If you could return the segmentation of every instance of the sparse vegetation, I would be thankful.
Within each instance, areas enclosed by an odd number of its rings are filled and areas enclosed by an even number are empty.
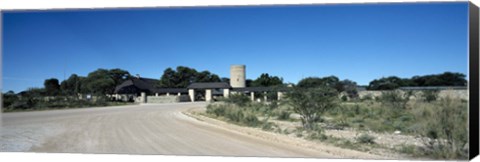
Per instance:
[[[397,151],[401,153],[410,154],[408,155],[418,156],[418,154],[416,150],[417,150],[415,145],[408,145],[402,144],[404,145],[401,145],[394,149]]]
[[[410,96],[412,96],[412,91],[402,91],[397,90],[393,91],[386,91],[382,92],[382,94],[379,98],[380,103],[386,108],[397,110],[403,110],[407,109],[407,104],[410,99]]]
[[[424,90],[426,91],[422,91],[422,96],[425,102],[431,102],[437,100],[438,96],[438,93],[440,93],[436,90]]]
[[[283,100],[257,103],[251,102],[247,96],[241,95],[233,95],[223,103],[211,104],[207,109],[207,113],[216,117],[239,124],[255,127],[259,127],[264,130],[327,143],[340,147],[364,151],[375,149],[384,149],[410,155],[416,157],[426,157],[434,159],[466,159],[468,155],[467,105],[468,101],[460,99],[440,98],[438,90],[413,91],[407,90],[390,90],[382,91],[380,95],[366,94],[361,99],[354,88],[357,83],[347,80],[341,81],[334,76],[321,78],[309,77],[301,80],[298,84],[287,91]],[[443,74],[405,79],[395,77],[385,78],[371,83],[370,88],[375,89],[392,89],[406,85],[438,85],[432,82],[442,76],[450,76],[456,80],[454,85],[464,85],[463,74],[452,74],[447,72]],[[416,139],[415,145],[405,143],[387,146],[382,138],[376,138],[381,134],[395,135]],[[354,136],[348,137],[331,135],[331,131],[341,131],[362,132]],[[281,126],[282,122],[289,122],[303,125],[296,128]],[[421,78],[429,80],[429,83],[423,83]],[[448,83],[437,83],[443,85]]]
[[[282,102],[262,103],[252,102],[234,97],[222,103],[211,104],[207,110],[207,113],[238,124],[261,128],[266,131],[270,131],[282,134],[291,134],[295,137],[321,141],[340,147],[364,151],[379,148],[406,154],[416,157],[427,157],[435,159],[466,159],[468,154],[467,102],[463,100],[450,98],[426,100],[426,96],[431,94],[423,94],[422,99],[410,100],[411,92],[391,91],[382,93],[377,100],[359,100],[343,102],[337,97],[329,97],[337,93],[324,89],[297,89],[286,94],[286,100]],[[348,139],[324,135],[326,130],[343,130],[352,129],[359,132],[398,133],[423,139],[422,145],[408,145],[404,144],[391,147],[383,146],[377,142],[377,138],[371,133],[361,133],[353,139]],[[299,115],[303,126],[290,131],[279,127],[270,121],[275,120],[279,121],[300,122],[291,118],[292,114]],[[305,116],[301,113],[314,113],[314,115]],[[305,122],[311,125],[305,126]]]
[[[301,116],[302,126],[306,129],[312,130],[314,126],[315,120],[317,120],[327,111],[335,107],[337,98],[337,91],[329,87],[323,86],[325,87],[311,88],[307,89],[301,88],[294,88],[293,90],[286,94],[287,99],[288,97],[289,104],[293,109],[297,113]]]
[[[421,151],[426,155],[430,155],[439,159],[463,159],[468,158],[468,127],[467,123],[468,117],[467,105],[468,104],[447,98],[442,99],[434,105],[425,105],[423,112],[419,115],[428,117],[422,119],[422,123],[420,126],[419,132],[424,138],[424,143],[425,147]]]
[[[363,134],[362,134],[356,138],[357,142],[365,144],[373,144],[375,143],[374,139],[375,141],[375,137],[372,136],[365,133]]]
[[[255,127],[261,125],[260,121],[255,114],[256,114],[253,109],[242,107],[232,104],[211,104],[207,106],[207,114],[211,114],[215,116],[216,117],[221,117],[226,119],[231,122],[243,125]]]
[[[467,80],[465,79],[466,75],[461,73],[445,72],[441,74],[426,75],[422,76],[414,76],[411,78],[400,78],[396,76],[384,77],[371,81],[366,89],[373,90],[393,90],[400,87],[411,86],[467,86]]]
[[[16,100],[7,106],[1,109],[4,112],[26,111],[41,110],[62,109],[71,108],[75,108],[94,107],[107,106],[126,105],[132,103],[124,102],[114,102],[110,101],[105,98],[98,98],[94,100],[80,100],[69,97],[57,97],[48,99],[41,99],[38,97],[23,97]]]
[[[251,100],[250,99],[248,96],[239,94],[233,94],[228,97],[230,98],[223,99],[224,102],[237,105],[238,106],[244,107],[245,106],[250,103]]]
[[[281,110],[278,115],[278,118],[276,119],[281,120],[289,120],[290,118],[291,112],[285,110]]]

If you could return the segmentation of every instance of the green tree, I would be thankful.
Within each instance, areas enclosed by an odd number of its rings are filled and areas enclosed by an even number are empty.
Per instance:
[[[336,87],[338,87],[340,81],[338,77],[334,76],[328,76],[323,78],[322,78],[324,85],[327,86],[332,87],[336,89]],[[340,91],[342,91],[341,89]]]
[[[315,120],[322,116],[325,112],[335,107],[338,99],[337,96],[338,95],[336,90],[330,87],[326,86],[321,86],[313,88],[303,88],[295,87],[290,91],[286,93],[286,97],[288,100],[289,105],[293,108],[293,110],[301,116],[302,123],[304,128],[307,129],[312,130],[314,127]]]
[[[342,85],[342,90],[346,92],[349,98],[356,98],[358,97],[357,84],[356,82],[355,82],[347,79],[342,81],[341,80],[340,85]]]
[[[262,73],[257,79],[253,80],[254,81],[250,84],[254,87],[268,87],[272,86],[281,85],[283,84],[283,79],[277,76],[271,76],[267,73]]]
[[[383,77],[377,80],[377,79],[374,80],[370,82],[368,87],[366,88],[369,90],[391,90],[396,89],[402,86],[409,86],[405,84],[405,79],[400,78],[395,76],[391,76],[389,77]]]
[[[85,94],[90,92],[89,91],[86,85],[87,79],[86,77],[80,76],[78,78],[78,83],[75,88],[77,88],[75,89],[79,91],[77,93]]]
[[[299,87],[308,88],[312,88],[326,86],[336,89],[339,92],[345,91],[345,85],[340,81],[338,77],[334,76],[329,76],[321,78],[319,77],[311,77],[305,78],[299,81],[297,85]]]
[[[27,88],[29,89],[20,93],[22,97],[37,97],[44,96],[46,92],[45,88]]]
[[[221,80],[219,76],[215,74],[212,74],[208,71],[203,71],[201,72],[196,74],[196,82],[220,82]]]
[[[176,86],[177,87],[186,87],[192,83],[196,82],[197,79],[196,78],[197,71],[195,69],[187,67],[182,66],[178,66],[176,70],[176,78],[178,78],[178,82],[179,81]]]
[[[29,109],[33,108],[40,102],[39,98],[43,96],[47,95],[46,92],[45,88],[30,88],[27,90],[19,93],[20,98],[10,105],[11,110],[12,109]]]
[[[167,68],[164,72],[161,78],[160,79],[160,87],[177,87],[177,85],[179,82],[178,77],[177,79],[176,72],[171,68]]]
[[[115,81],[111,76],[109,70],[103,69],[99,69],[91,73],[90,72],[84,82],[86,90],[89,93],[98,94],[96,95],[103,94],[109,94],[113,93],[113,91],[116,85],[115,86]]]
[[[60,88],[63,93],[64,94],[69,95],[73,95],[79,93],[80,93],[81,84],[81,80],[79,76],[75,74],[72,74],[68,79],[61,82],[60,87]]]
[[[246,87],[252,87],[253,80],[251,79],[246,79]]]
[[[307,77],[309,78],[305,78],[299,81],[297,85],[299,87],[306,88],[310,88],[322,86],[324,85],[324,83],[322,79],[323,78],[315,77]]]
[[[117,68],[115,69],[111,69],[110,68],[109,73],[111,77],[114,81],[115,85],[119,85],[128,79],[132,78],[131,77],[130,73],[128,71],[121,69]]]
[[[12,91],[7,91],[9,92],[4,93],[2,97],[3,105],[1,105],[5,108],[11,107],[9,106],[11,105],[18,100],[18,96]]]
[[[184,88],[191,84],[191,83],[198,82],[220,82],[221,80],[219,76],[215,74],[213,74],[208,71],[197,72],[195,69],[183,66],[178,66],[175,71],[171,68],[167,68],[164,72],[160,79],[159,85],[160,87],[177,88]]]
[[[44,85],[45,89],[47,95],[54,96],[59,95],[60,91],[60,87],[58,79],[54,78],[49,78],[51,79],[47,79],[44,81]]]
[[[230,78],[224,77],[222,77],[221,80],[221,82],[230,83]]]
[[[465,79],[466,75],[461,73],[445,72],[441,74],[426,75],[422,76],[415,76],[411,78],[401,78],[394,76],[387,77],[383,77],[379,79],[376,79],[370,82],[367,88],[369,90],[391,90],[396,89],[400,87],[411,86],[467,86],[467,80]]]
[[[111,94],[115,89],[115,87],[121,84],[132,77],[128,71],[117,68],[113,69],[98,69],[88,74],[88,76],[84,77],[73,74],[66,80],[62,81],[60,86],[63,93],[67,95],[74,95],[80,93],[84,93],[105,94]]]

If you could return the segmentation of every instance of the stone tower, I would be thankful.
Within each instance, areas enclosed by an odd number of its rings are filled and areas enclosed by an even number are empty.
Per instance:
[[[246,87],[246,66],[244,65],[231,65],[230,72],[230,85],[234,88],[241,88]]]

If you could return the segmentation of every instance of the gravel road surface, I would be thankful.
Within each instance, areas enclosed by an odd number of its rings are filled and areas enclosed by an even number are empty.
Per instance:
[[[339,157],[328,153],[289,145],[279,142],[269,141],[238,132],[230,131],[216,127],[185,115],[181,112],[196,107],[204,107],[206,103],[173,103],[175,104],[138,105],[98,108],[88,108],[29,112],[7,113],[2,114],[2,127],[0,131],[0,152],[45,152],[68,153],[102,153],[125,154],[151,154],[174,155],[199,155],[232,156],[305,157],[320,157],[324,158]]]

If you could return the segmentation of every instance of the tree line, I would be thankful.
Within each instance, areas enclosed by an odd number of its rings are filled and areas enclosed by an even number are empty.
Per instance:
[[[68,102],[75,102],[80,101],[80,95],[88,94],[105,98],[104,100],[108,101],[107,94],[113,94],[116,87],[127,80],[134,78],[127,70],[117,68],[115,69],[98,69],[90,73],[86,76],[80,76],[76,74],[72,74],[68,79],[61,81],[55,78],[45,79],[43,88],[31,88],[17,94],[12,91],[3,94],[3,107],[16,104],[25,107],[30,107],[27,105],[38,105],[38,99],[45,97],[61,96],[55,99],[67,98]],[[400,78],[395,76],[385,77],[371,81],[367,88],[369,90],[389,90],[407,86],[467,86],[467,81],[464,74],[458,73],[446,72],[441,74],[437,74],[420,76],[415,76],[411,78]],[[198,71],[193,68],[182,66],[178,66],[175,70],[171,68],[167,68],[161,76],[158,82],[157,86],[167,88],[185,88],[190,84],[194,82],[224,82],[229,83],[229,78],[225,77],[221,78],[216,74],[206,71]],[[324,77],[308,77],[301,80],[293,86],[295,87],[307,90],[327,87],[338,93],[344,93],[350,98],[356,98],[358,95],[356,82],[347,79],[341,80],[335,76],[328,76]],[[247,87],[286,87],[288,83],[284,83],[283,78],[271,75],[267,73],[263,73],[255,79],[246,79]],[[56,104],[47,102],[43,104]]]
[[[166,88],[185,88],[192,83],[199,82],[221,82],[221,80],[219,76],[208,71],[207,70],[199,72],[196,69],[183,66],[178,66],[175,71],[170,67],[165,70],[164,70],[163,74],[160,79],[159,83],[159,87]]]
[[[367,88],[369,90],[391,90],[396,89],[400,87],[417,87],[440,86],[467,86],[467,80],[465,79],[466,75],[461,73],[447,72],[443,72],[445,73],[428,75],[418,76],[414,76],[410,78],[402,78],[395,76],[385,77],[379,78],[381,79],[376,79],[370,82]]]
[[[30,110],[58,108],[81,107],[102,106],[106,106],[111,104],[110,101],[104,94],[111,94],[117,85],[132,77],[128,71],[116,68],[118,69],[98,69],[90,73],[86,76],[78,76],[77,74],[73,74],[67,79],[61,82],[55,78],[45,79],[43,88],[31,88],[16,94],[12,91],[3,94],[3,106],[5,111]],[[80,99],[80,94],[89,94],[97,96],[93,101]]]
[[[61,82],[56,78],[51,78],[44,80],[44,88],[32,88],[26,91],[22,92],[23,94],[28,93],[36,93],[41,96],[71,96],[81,94],[90,94],[97,95],[112,94],[114,91],[116,86],[131,78],[131,74],[126,70],[115,68],[117,69],[98,69],[90,73],[86,76],[80,76],[76,74],[72,74],[69,78]]]
[[[76,74],[72,74],[69,78],[61,82],[55,78],[45,79],[43,88],[31,88],[26,91],[21,92],[22,96],[32,94],[43,96],[56,96],[60,95],[67,96],[82,94],[105,95],[114,93],[115,87],[127,80],[133,77],[127,70],[117,68],[113,69],[98,69],[90,73],[86,76],[80,76]],[[384,77],[371,81],[367,87],[368,90],[392,90],[400,87],[413,86],[467,86],[466,75],[459,73],[445,72],[441,74],[437,74],[420,76],[416,76],[409,78],[401,78],[396,76]],[[197,71],[196,69],[184,66],[179,66],[175,69],[169,68],[165,69],[156,86],[163,88],[185,88],[192,83],[197,82],[224,82],[229,83],[230,79],[225,77],[221,78],[217,75],[206,70],[202,71]],[[323,86],[327,86],[333,88],[339,92],[346,92],[351,97],[356,96],[357,83],[347,79],[341,80],[334,75],[325,77],[308,77],[300,80],[295,86],[306,88],[311,88]],[[267,73],[263,73],[255,79],[247,79],[247,87],[260,87],[287,86],[281,77],[270,75]]]
[[[216,74],[214,74],[208,71],[203,71],[199,72],[195,69],[183,66],[178,66],[175,70],[171,68],[167,68],[160,79],[159,86],[165,88],[186,88],[189,84],[197,82],[223,82],[230,83],[230,78],[225,77],[221,78]],[[246,87],[266,87],[279,85],[283,85],[283,79],[277,76],[272,76],[267,73],[262,73],[258,78],[254,80],[248,79],[246,81]]]

